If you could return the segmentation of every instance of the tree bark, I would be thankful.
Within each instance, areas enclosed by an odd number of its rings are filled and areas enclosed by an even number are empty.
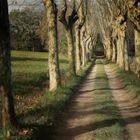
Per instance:
[[[70,28],[66,30],[66,35],[68,48],[68,52],[69,66],[69,74],[74,75],[76,75],[75,60],[75,50],[73,38],[72,28]]]
[[[62,5],[59,15],[59,20],[64,26],[66,33],[67,42],[68,50],[69,66],[69,74],[74,75],[76,75],[75,56],[75,52],[74,39],[73,30],[75,22],[78,20],[78,17],[76,8],[75,1],[73,1],[73,8],[71,13],[68,17],[67,14],[67,2],[66,0],[62,0]]]
[[[112,42],[112,53],[113,51],[112,58],[112,62],[116,62],[117,60],[117,48],[116,39],[113,39]]]
[[[129,61],[128,51],[127,46],[127,42],[125,37],[124,39],[124,62],[125,66],[124,67],[125,71],[129,71],[130,70]]]
[[[8,137],[10,135],[11,127],[12,126],[16,125],[16,121],[14,107],[13,97],[12,93],[11,78],[11,57],[10,50],[11,52],[10,43],[10,37],[9,24],[8,9],[7,0],[1,0],[0,3],[0,92],[2,100],[2,125],[5,138],[6,137]]]
[[[82,60],[81,59],[81,41],[80,36],[81,38],[80,33],[80,28],[77,26],[76,25],[75,34],[76,48],[76,54],[75,52],[76,56],[76,72],[78,72],[81,68],[82,61],[81,63]]]
[[[117,49],[118,47],[118,53],[117,51],[118,57],[117,62],[120,67],[123,68],[123,54],[122,41],[122,37],[119,37],[118,42]]]
[[[85,41],[86,43],[85,35],[85,31],[86,30],[82,29],[81,36],[81,40],[82,54],[82,67],[83,69],[86,64],[86,50]]]
[[[135,30],[135,59],[136,69],[135,67],[136,70],[135,71],[138,77],[140,78],[140,32],[137,30]]]
[[[45,4],[47,9],[48,28],[48,43],[47,43],[49,47],[49,70],[50,86],[50,91],[55,91],[58,87],[60,84],[60,71],[59,66],[58,49],[58,41],[57,24],[57,9],[56,5],[53,0],[45,0]]]
[[[91,38],[89,38],[86,42],[86,48],[87,52],[86,50],[86,57],[88,63],[90,61],[90,57],[91,49],[90,48]]]
[[[79,17],[75,27],[75,39],[76,45],[75,43],[76,49],[76,54],[75,52],[76,56],[76,72],[77,72],[81,69],[82,63],[82,58],[81,60],[82,56],[81,50],[82,52],[81,45],[81,33],[80,33],[82,28],[85,23],[85,17],[86,17],[84,12],[85,8],[84,10],[85,3],[82,1],[80,2],[82,2],[80,7],[78,11],[78,17]]]
[[[117,55],[117,63],[121,68],[125,69],[125,38],[122,36],[120,36],[118,40],[118,45],[117,46],[118,50]]]
[[[85,66],[86,62],[86,51],[84,38],[81,42],[82,50],[82,68]]]

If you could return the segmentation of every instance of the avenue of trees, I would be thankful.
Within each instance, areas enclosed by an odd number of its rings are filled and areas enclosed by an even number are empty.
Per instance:
[[[45,0],[43,1],[45,8],[45,15],[46,23],[43,28],[47,34],[47,38],[44,43],[48,48],[49,53],[48,57],[49,79],[50,85],[49,87],[50,91],[55,91],[61,84],[61,79],[59,61],[59,42],[58,21],[60,21],[63,26],[65,32],[66,38],[67,50],[69,65],[69,75],[75,75],[85,66],[87,62],[91,60],[96,40],[98,33],[100,33],[102,43],[104,47],[104,51],[106,58],[115,62],[121,67],[125,69],[126,71],[130,70],[135,72],[139,77],[140,73],[140,6],[139,8],[140,2],[139,0],[107,0],[70,0],[72,1],[65,0],[61,0],[58,6],[54,0]],[[14,44],[10,40],[10,26],[8,12],[8,7],[7,0],[1,0],[0,3],[0,90],[2,106],[2,126],[5,137],[8,137],[10,132],[11,126],[16,126],[17,122],[15,113],[14,108],[14,104],[11,83],[11,44]],[[29,39],[33,39],[33,43],[38,38],[35,34],[36,27],[28,30],[30,35],[24,35]],[[18,32],[14,33],[20,40],[24,38],[20,35],[20,30],[24,30],[24,27],[19,27],[19,24],[15,31],[19,28]],[[33,25],[38,24],[38,21]],[[34,50],[34,47],[29,49]]]
[[[94,28],[99,28],[102,37],[102,41],[105,49],[105,54],[108,59],[113,61],[117,63],[120,67],[127,71],[132,71],[137,74],[138,78],[140,75],[140,1],[138,0],[117,0],[111,1],[113,0],[108,0],[108,2],[105,0],[99,1],[101,0],[96,0],[98,1],[94,1],[95,9],[94,8],[95,13],[93,15],[95,20],[100,24]]]
[[[46,9],[43,21],[46,20],[46,23],[43,28],[48,35],[43,36],[48,38],[44,39],[44,43],[48,48],[49,53],[48,58],[48,62],[50,87],[50,91],[55,91],[61,84],[61,79],[59,63],[58,40],[58,20],[62,23],[64,30],[65,28],[66,38],[67,50],[69,65],[69,75],[76,75],[85,65],[92,57],[92,47],[94,39],[93,36],[89,30],[90,26],[87,24],[89,19],[87,18],[89,13],[88,9],[88,1],[80,0],[82,1],[72,1],[62,0],[59,6],[56,5],[55,1],[51,0],[44,0],[44,5]],[[18,125],[14,109],[14,104],[11,83],[11,44],[13,45],[15,36],[28,48],[32,46],[26,46],[26,42],[28,45],[28,39],[36,40],[35,32],[36,28],[34,26],[38,25],[38,18],[36,14],[37,21],[31,21],[26,22],[24,21],[29,20],[30,16],[36,16],[31,13],[27,14],[27,11],[19,11],[18,14],[16,10],[10,13],[11,25],[11,33],[14,38],[10,39],[10,26],[8,12],[8,5],[6,0],[1,0],[0,3],[0,72],[0,90],[2,106],[2,124],[3,132],[5,137],[9,137],[10,133],[11,127]],[[17,47],[23,47],[18,45],[18,41],[16,44],[15,49],[20,49]],[[23,25],[18,22],[25,22]],[[25,35],[22,33],[20,33],[24,31]],[[35,48],[29,48],[33,50]],[[14,20],[18,17],[19,19]],[[76,39],[76,44],[75,42]]]

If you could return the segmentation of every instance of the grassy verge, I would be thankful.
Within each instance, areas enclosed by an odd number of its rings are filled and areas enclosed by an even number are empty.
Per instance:
[[[37,52],[19,51],[12,51],[12,71],[13,87],[13,91],[15,95],[24,95],[33,90],[33,89],[38,90],[42,89],[45,85],[47,88],[48,84],[48,53],[44,52]],[[65,79],[66,71],[68,71],[68,63],[67,59],[65,55],[60,55],[60,63],[61,73],[63,76]]]
[[[131,92],[129,93],[132,93],[138,100],[140,104],[140,79],[138,79],[134,73],[130,72],[126,72],[120,68],[115,64],[111,63],[113,64],[110,64],[111,69],[114,70],[119,78],[123,80],[122,81],[127,85],[127,89]]]
[[[60,66],[63,83],[63,87],[59,88],[55,93],[46,92],[42,89],[48,85],[48,76],[47,72],[48,66],[48,55],[47,53],[43,53],[18,51],[13,51],[12,54],[12,70],[13,76],[12,74],[13,84],[13,91],[15,99],[15,107],[17,116],[20,123],[20,127],[11,138],[11,140],[46,140],[48,136],[48,135],[52,130],[56,115],[63,109],[67,101],[68,101],[72,94],[74,89],[78,86],[84,76],[91,65],[91,62],[80,72],[78,76],[72,77],[67,77],[68,65],[66,56],[60,55]],[[0,139],[2,139],[2,130],[0,133]]]
[[[21,119],[26,118],[25,115],[30,116],[34,113],[31,112],[35,112],[32,110],[36,110],[40,107],[40,103],[43,95],[44,95],[43,91],[49,86],[48,69],[48,53],[44,52],[38,52],[18,51],[12,51],[12,73],[13,87],[13,91],[15,99],[15,105],[16,113],[19,117]],[[66,56],[62,55],[60,55],[60,66],[63,82],[67,77],[66,78],[66,73],[68,70],[68,65]],[[27,118],[26,120],[28,122]]]
[[[50,92],[49,92],[43,96],[42,101],[44,110],[40,111],[46,113],[42,116],[44,116],[44,120],[42,120],[38,121],[38,126],[33,130],[35,130],[33,134],[31,139],[43,140],[50,139],[51,139],[53,134],[54,128],[55,123],[57,115],[60,115],[63,110],[65,107],[67,103],[75,92],[74,92],[78,87],[85,76],[90,68],[93,64],[91,63],[92,62],[88,63],[86,67],[79,73],[79,75],[71,77],[62,87],[57,90],[55,94],[53,94]],[[44,127],[44,124],[48,126],[46,127]]]
[[[95,124],[94,122],[93,127],[95,130],[93,133],[93,140],[124,140],[124,134],[123,136],[124,129],[122,120],[120,115],[118,109],[112,99],[112,94],[110,90],[108,90],[109,86],[107,75],[106,75],[103,64],[99,63],[101,62],[99,60],[97,63],[97,73],[95,83],[96,90],[93,92],[95,92],[94,97],[96,105],[95,105],[93,113]]]
[[[48,66],[47,61],[48,54],[46,53],[41,53],[23,52],[13,51],[12,54],[12,61],[13,85],[13,89],[15,96],[15,101],[16,105],[15,106],[18,119],[20,123],[21,124],[14,137],[10,138],[12,139],[21,140],[46,140],[49,134],[52,130],[56,115],[60,113],[65,106],[66,102],[68,101],[72,94],[74,89],[77,87],[85,75],[87,70],[88,70],[91,65],[91,62],[80,72],[78,76],[71,77],[67,77],[68,65],[66,56],[60,55],[60,66],[62,77],[63,82],[63,86],[56,91],[55,93],[47,92],[43,91],[43,87],[47,87],[46,83],[48,83],[48,77],[47,72]]]

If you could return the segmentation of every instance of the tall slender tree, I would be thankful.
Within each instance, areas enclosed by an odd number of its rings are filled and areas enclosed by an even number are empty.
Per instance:
[[[76,48],[76,54],[75,52],[76,56],[76,72],[77,72],[81,69],[82,61],[82,55],[81,51],[82,53],[81,42],[82,44],[81,39],[81,30],[85,22],[85,18],[84,5],[84,1],[82,1],[81,5],[78,11],[78,16],[79,18],[77,24],[76,22],[75,31],[75,40],[76,44],[75,42]],[[79,2],[78,3],[79,5]]]
[[[79,19],[78,18],[76,7],[75,0],[73,2],[73,7],[72,11],[70,15],[67,15],[67,4],[66,0],[62,0],[62,4],[60,5],[62,5],[59,13],[59,20],[64,26],[66,34],[67,42],[68,50],[69,66],[69,70],[70,74],[74,75],[76,74],[75,59],[75,53],[74,40],[74,36],[73,31],[75,22]]]
[[[55,91],[58,87],[60,84],[60,72],[59,65],[58,48],[58,38],[57,21],[57,7],[54,1],[55,0],[44,0],[44,2],[46,9],[47,18],[48,26],[46,27],[48,31],[48,41],[47,43],[49,47],[49,70],[50,86],[50,91]]]
[[[7,0],[1,0],[0,3],[0,93],[2,100],[2,125],[5,138],[7,136],[9,136],[11,126],[14,125],[15,125],[16,121],[14,107],[12,91],[11,82],[11,63],[10,46],[10,41],[9,24],[8,9]]]

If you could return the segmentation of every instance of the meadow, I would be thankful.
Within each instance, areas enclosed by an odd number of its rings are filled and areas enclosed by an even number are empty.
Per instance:
[[[67,102],[70,98],[71,97],[74,90],[79,84],[82,80],[90,66],[91,66],[91,62],[89,62],[85,68],[76,76],[73,76],[69,77],[67,73],[68,71],[68,63],[66,55],[60,55],[60,66],[62,87],[60,87],[53,93],[49,92],[49,88],[48,65],[48,53],[46,52],[38,52],[18,51],[12,51],[12,82],[16,113],[19,124],[19,129],[15,130],[13,135],[13,139],[21,140],[40,139],[44,139],[40,137],[42,136],[46,138],[50,136],[48,134],[52,131],[56,116],[58,114],[60,113],[65,106]],[[1,132],[0,137],[1,138],[2,137],[2,133]],[[45,133],[48,132],[47,134]]]
[[[31,121],[36,120],[36,117],[34,120],[33,117],[34,117],[32,113],[30,113],[28,112],[34,112],[35,110],[39,110],[39,109],[42,104],[41,105],[42,96],[49,90],[49,86],[48,67],[48,53],[46,52],[37,52],[19,51],[12,51],[12,77],[13,83],[12,81],[13,87],[13,93],[15,98],[16,106],[16,112],[21,120],[23,121],[25,118],[25,122],[27,123]],[[61,74],[63,78],[61,79],[65,79],[66,77],[66,72],[68,69],[68,63],[66,59],[66,56],[62,55],[60,55],[60,64]],[[30,114],[28,115],[27,115],[28,113]]]
[[[14,131],[13,136],[10,140],[41,140],[52,139],[54,132],[54,128],[56,128],[57,121],[59,121],[60,117],[68,102],[79,87],[79,85],[85,76],[92,65],[94,65],[94,61],[88,63],[84,69],[79,72],[77,76],[73,76],[69,77],[67,73],[69,69],[68,68],[68,63],[66,55],[60,55],[60,67],[62,79],[62,87],[60,87],[53,93],[49,91],[48,63],[48,52],[39,52],[17,51],[12,51],[12,81],[15,106],[16,113],[19,124],[19,128]],[[97,122],[103,121],[103,126],[107,126],[96,132],[92,135],[96,139],[108,139],[109,136],[111,140],[112,139],[124,139],[123,135],[124,129],[124,123],[119,113],[118,109],[112,99],[111,91],[107,90],[101,93],[100,91],[95,91],[94,98],[96,102],[95,110],[93,111],[94,117],[94,121]],[[115,64],[110,63],[110,66],[123,81],[127,86],[128,89],[133,91],[134,94],[139,97],[138,91],[139,91],[138,83],[136,83],[136,77],[131,73],[126,73],[122,70]],[[97,62],[98,67],[96,77],[97,81],[102,80],[103,84],[98,84],[96,83],[95,87],[100,88],[104,85],[107,89],[109,87],[108,83],[108,79],[103,66]],[[0,131],[0,139],[3,137]],[[105,60],[104,63],[108,63]]]
[[[28,92],[33,89],[37,90],[44,87],[44,86],[48,86],[48,53],[46,52],[37,52],[19,51],[12,51],[12,71],[13,87],[14,93],[17,95],[22,93],[23,94]],[[64,79],[66,75],[65,74],[68,69],[68,63],[67,59],[65,55],[60,55],[60,60],[61,76],[62,74]]]

